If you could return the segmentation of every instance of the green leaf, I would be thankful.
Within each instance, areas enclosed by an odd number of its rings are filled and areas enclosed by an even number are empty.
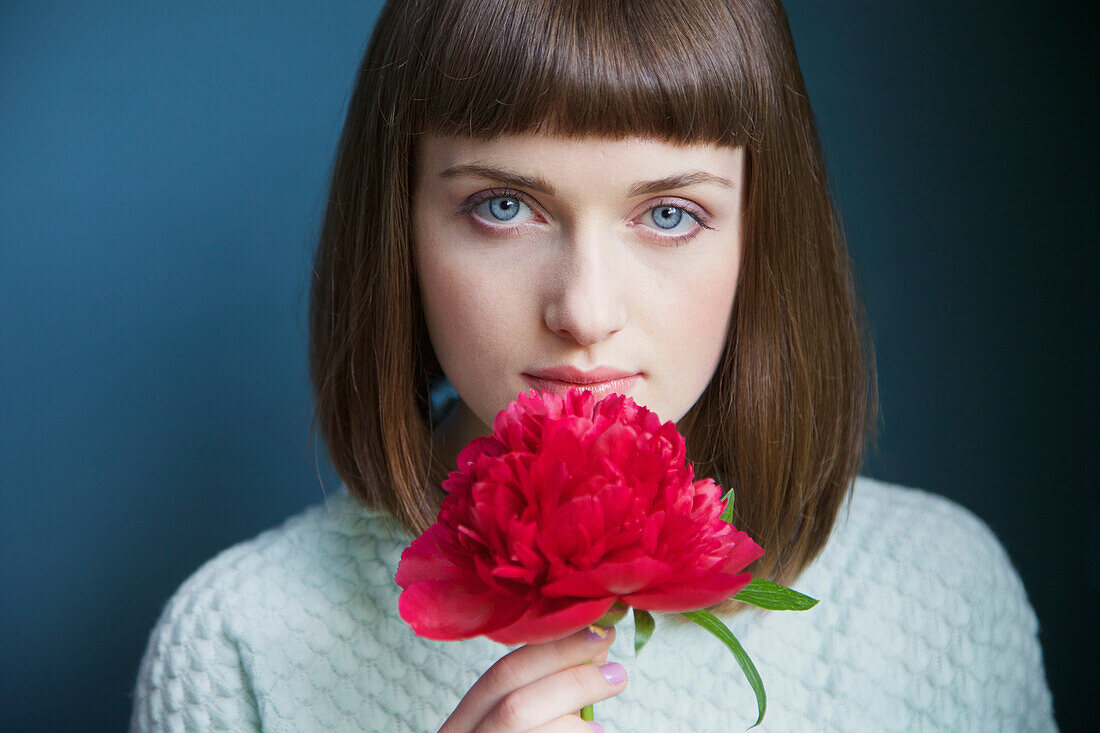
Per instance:
[[[630,608],[617,600],[603,616],[592,625],[608,628],[615,626],[626,614]]]
[[[655,628],[655,621],[651,614],[644,610],[634,609],[635,636],[634,641],[635,654],[637,656],[650,639]]]
[[[755,694],[758,708],[758,718],[752,727],[759,725],[763,718],[766,710],[766,696],[763,683],[754,665],[746,652],[734,635],[722,621],[713,614],[705,610],[689,611],[682,614],[720,639],[731,651],[746,677]]]
[[[720,516],[721,520],[731,524],[733,523],[734,515],[733,511],[734,503],[734,489],[730,488],[723,497],[723,500],[728,503]]]
[[[732,599],[740,601],[769,610],[806,610],[816,605],[818,600],[773,582],[760,578],[753,578],[747,586]]]

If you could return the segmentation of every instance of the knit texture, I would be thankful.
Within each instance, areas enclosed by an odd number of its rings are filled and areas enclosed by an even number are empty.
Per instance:
[[[769,696],[763,731],[1055,731],[1034,616],[1018,575],[990,530],[972,514],[939,496],[859,478],[823,552],[800,577],[795,587],[822,601],[807,612],[744,612],[728,622],[758,667]],[[139,671],[131,726],[132,731],[435,731],[478,677],[509,649],[485,639],[441,643],[417,638],[398,616],[395,574],[401,551],[412,540],[392,519],[365,509],[343,492],[251,540],[221,553],[187,580],[168,603],[152,634]],[[743,731],[755,721],[755,699],[733,657],[722,644],[694,624],[659,615],[654,638],[636,660],[632,652],[633,630],[629,614],[621,623],[609,658],[626,665],[630,683],[621,695],[596,706],[597,717],[609,731]]]

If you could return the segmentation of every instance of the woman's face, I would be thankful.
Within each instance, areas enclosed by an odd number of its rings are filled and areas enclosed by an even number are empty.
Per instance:
[[[442,368],[461,398],[460,413],[450,429],[460,444],[487,432],[496,414],[524,390],[592,389],[597,399],[613,391],[626,394],[667,420],[679,420],[694,404],[712,377],[724,347],[739,271],[743,150],[709,145],[682,146],[649,139],[568,138],[525,133],[488,140],[425,135],[417,142],[413,216],[416,268],[429,335]]]

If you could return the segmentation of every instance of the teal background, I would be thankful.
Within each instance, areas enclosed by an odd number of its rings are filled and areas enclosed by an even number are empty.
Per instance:
[[[377,2],[54,2],[0,3],[0,558],[0,716],[6,730],[120,730],[127,724],[132,686],[149,631],[174,588],[211,556],[321,499],[334,480],[312,443],[305,351],[309,262],[323,204],[325,183],[353,75],[378,9]],[[991,525],[1013,556],[1036,607],[1059,722],[1065,730],[1082,729],[1097,675],[1094,612],[1100,580],[1100,522],[1090,464],[1095,437],[1095,360],[1086,354],[1096,335],[1095,3],[800,1],[787,7],[877,344],[883,416],[879,446],[866,471],[876,477],[937,491],[969,507]]]

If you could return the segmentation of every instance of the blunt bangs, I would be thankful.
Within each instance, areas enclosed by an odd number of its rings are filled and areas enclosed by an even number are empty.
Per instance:
[[[683,0],[526,0],[518,3],[495,0],[455,0],[406,24],[414,62],[400,65],[398,73],[409,73],[404,100],[390,100],[389,110],[406,112],[405,123],[410,131],[481,137],[530,132],[544,132],[570,136],[649,137],[682,143],[710,143],[739,146],[755,142],[775,95],[769,91],[766,34],[751,14],[724,2],[687,2]]]

